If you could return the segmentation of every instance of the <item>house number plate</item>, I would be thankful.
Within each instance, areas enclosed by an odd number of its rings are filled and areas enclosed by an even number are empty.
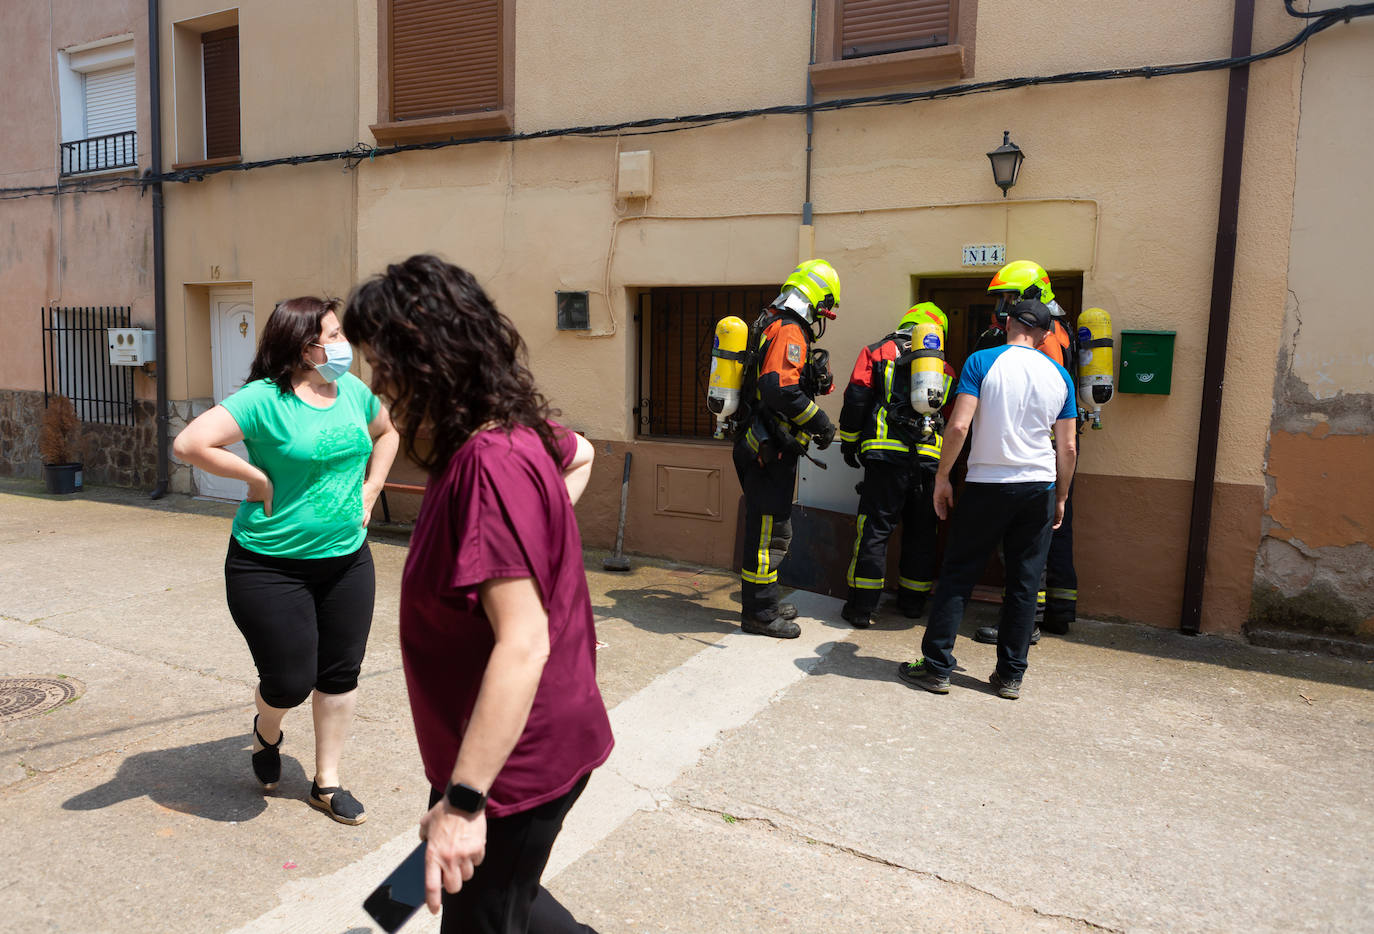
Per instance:
[[[1005,263],[1005,244],[977,244],[962,246],[962,265],[966,267],[977,266],[999,266]]]

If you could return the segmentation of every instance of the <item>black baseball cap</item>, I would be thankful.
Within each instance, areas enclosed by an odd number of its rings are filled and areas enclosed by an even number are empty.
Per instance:
[[[1052,314],[1049,308],[1040,301],[1031,299],[1023,299],[1010,307],[1008,315],[1028,327],[1048,330],[1051,326]]]

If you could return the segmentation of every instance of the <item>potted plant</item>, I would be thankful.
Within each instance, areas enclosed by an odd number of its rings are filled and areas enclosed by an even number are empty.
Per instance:
[[[64,395],[56,395],[46,407],[41,420],[38,448],[43,461],[43,475],[47,493],[68,494],[78,492],[82,487],[82,465],[78,459],[80,423],[71,401]]]

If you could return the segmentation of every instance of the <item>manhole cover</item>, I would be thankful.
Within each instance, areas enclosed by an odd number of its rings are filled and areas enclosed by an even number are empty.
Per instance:
[[[72,678],[0,678],[0,723],[39,714],[59,706],[75,698],[84,691],[84,685]]]

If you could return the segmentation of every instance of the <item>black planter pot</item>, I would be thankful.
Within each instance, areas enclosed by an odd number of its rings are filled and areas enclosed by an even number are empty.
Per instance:
[[[56,494],[69,494],[79,492],[82,488],[82,463],[67,463],[51,465],[45,463],[42,468],[46,492]]]

